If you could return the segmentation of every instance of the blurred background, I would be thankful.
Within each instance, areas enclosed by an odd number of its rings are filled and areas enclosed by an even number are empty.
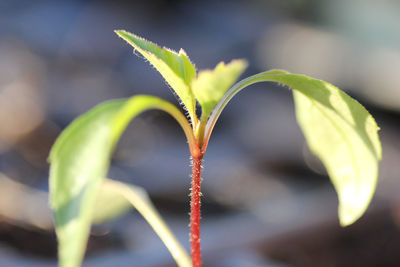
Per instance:
[[[56,241],[47,199],[48,185],[48,153],[56,137],[75,117],[102,101],[141,93],[152,94],[177,103],[162,78],[150,65],[134,55],[131,48],[113,33],[113,29],[125,29],[174,50],[184,48],[198,69],[212,68],[219,62],[239,58],[246,58],[250,64],[245,76],[273,68],[282,68],[291,72],[305,74],[333,83],[360,101],[378,121],[383,148],[383,155],[377,192],[367,212],[355,225],[340,229],[337,217],[337,198],[324,169],[308,150],[295,120],[291,92],[268,83],[255,85],[236,96],[222,114],[211,139],[204,165],[202,220],[202,249],[205,266],[353,266],[400,266],[400,179],[400,2],[393,0],[300,0],[194,1],[172,0],[142,1],[99,1],[1,0],[0,6],[0,267],[56,266]],[[135,119],[123,137],[114,156],[109,177],[144,187],[149,193],[153,202],[184,246],[189,248],[189,153],[184,136],[176,122],[163,112],[149,111]],[[174,261],[160,240],[138,213],[133,211],[109,223],[94,227],[83,266],[174,266]]]

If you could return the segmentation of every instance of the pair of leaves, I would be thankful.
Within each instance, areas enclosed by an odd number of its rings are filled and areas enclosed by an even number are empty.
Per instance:
[[[153,65],[160,73],[182,101],[188,112],[192,122],[197,123],[196,110],[196,98],[202,108],[202,117],[206,119],[214,107],[217,103],[243,72],[247,66],[246,60],[235,60],[227,64],[219,63],[214,70],[205,70],[200,72],[196,78],[196,68],[191,62],[182,48],[178,53],[167,48],[161,48],[153,43],[131,33],[121,30],[115,32],[131,45]]]

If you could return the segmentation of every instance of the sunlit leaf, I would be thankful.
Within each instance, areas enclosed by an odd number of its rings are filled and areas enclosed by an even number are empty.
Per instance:
[[[136,35],[122,30],[117,30],[116,33],[131,45],[157,69],[179,97],[187,109],[192,120],[195,118],[195,105],[196,103],[190,87],[191,82],[196,76],[196,71],[195,67],[191,62],[182,48],[178,53],[165,47],[161,48],[155,44]]]
[[[308,79],[307,84],[302,88],[293,92],[295,103],[297,120],[302,129],[311,151],[321,159],[334,185],[339,197],[339,219],[343,226],[351,224],[359,218],[367,208],[375,191],[378,174],[378,163],[381,158],[381,148],[378,133],[378,128],[374,119],[359,103],[332,85],[318,80]],[[291,79],[289,86],[297,85],[308,78],[298,76]]]
[[[83,257],[92,219],[94,205],[103,179],[106,175],[110,162],[111,154],[120,136],[130,121],[138,114],[148,109],[153,108],[161,109],[173,115],[182,127],[188,139],[194,138],[190,135],[191,128],[183,114],[172,104],[156,97],[140,95],[127,99],[109,101],[99,105],[78,118],[60,135],[52,149],[49,159],[51,164],[50,171],[50,202],[55,214],[56,231],[59,242],[59,262],[62,267],[75,267],[79,265]]]
[[[243,72],[247,66],[247,62],[244,60],[234,60],[227,64],[222,62],[217,65],[215,69],[211,70],[203,70],[199,72],[197,79],[192,81],[192,87],[193,93],[200,104],[202,108],[202,117],[206,119],[212,110],[218,102],[224,95],[229,88],[235,83],[238,78]]]
[[[273,70],[252,76],[239,82],[229,90],[215,108],[206,127],[205,138],[207,140],[221,111],[233,96],[242,89],[256,82],[273,81],[291,87],[293,91],[296,109],[296,116],[311,151],[321,159],[338,194],[339,202],[339,219],[343,226],[349,225],[358,219],[366,210],[375,191],[378,174],[378,167],[382,152],[378,133],[379,129],[374,119],[362,105],[334,86],[326,82],[302,75],[290,74],[281,70]]]

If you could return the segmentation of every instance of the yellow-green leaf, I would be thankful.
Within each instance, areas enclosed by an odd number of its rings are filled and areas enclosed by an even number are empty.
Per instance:
[[[196,76],[196,69],[182,48],[179,53],[167,48],[161,48],[155,44],[136,35],[122,30],[117,30],[116,33],[131,45],[157,69],[181,100],[186,108],[193,122],[195,119],[195,111],[196,103],[190,87],[191,82]]]
[[[296,109],[296,116],[311,151],[321,159],[337,192],[339,200],[338,212],[341,225],[346,226],[357,220],[366,210],[374,194],[377,182],[379,162],[382,152],[378,132],[379,128],[373,118],[362,105],[336,87],[326,82],[308,77],[303,75],[291,74],[281,70],[273,70],[252,76],[241,81],[230,89],[216,106],[211,115],[206,127],[204,139],[208,140],[217,119],[225,106],[233,96],[247,86],[258,82],[273,81],[291,87],[293,91]]]
[[[218,102],[224,95],[229,88],[235,83],[239,76],[243,73],[247,66],[247,62],[244,60],[234,60],[227,64],[223,62],[219,63],[213,70],[203,70],[199,72],[197,79],[192,81],[192,90],[195,97],[201,105],[202,109],[202,118],[206,119],[212,110]]]
[[[379,128],[371,115],[356,101],[332,85],[321,81],[295,75],[290,82],[289,86],[307,81],[305,86],[300,86],[302,90],[293,90],[297,121],[302,129],[311,151],[321,159],[339,196],[339,208],[338,208],[340,223],[344,226],[351,224],[363,215],[369,204],[375,191],[378,174],[378,163],[381,158],[381,148],[379,138],[377,133]]]

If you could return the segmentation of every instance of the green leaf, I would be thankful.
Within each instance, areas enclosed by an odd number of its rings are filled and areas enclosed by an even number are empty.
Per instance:
[[[203,70],[199,72],[197,79],[192,81],[192,89],[193,93],[200,104],[202,108],[202,118],[207,119],[212,110],[218,102],[224,95],[229,88],[235,83],[239,76],[243,73],[247,66],[247,62],[244,60],[234,60],[227,64],[222,62],[217,65],[214,70]]]
[[[193,143],[193,137],[190,126],[185,117],[175,106],[157,97],[141,95],[126,99],[109,101],[99,105],[75,120],[62,133],[52,148],[49,159],[50,163],[50,202],[55,214],[56,230],[59,242],[59,258],[60,266],[67,267],[76,267],[81,263],[84,253],[92,219],[95,202],[101,186],[101,182],[106,175],[110,162],[111,154],[120,136],[133,117],[148,109],[155,108],[166,111],[176,119],[183,129],[189,141]]]
[[[144,39],[134,34],[121,30],[115,30],[117,34],[131,45],[156,68],[176,93],[183,103],[187,110],[191,118],[192,122],[195,122],[196,118],[195,110],[196,102],[190,87],[191,82],[196,76],[196,70],[194,65],[193,65],[183,49],[181,49],[178,53],[165,47],[161,48],[155,44]]]
[[[215,108],[207,124],[204,139],[208,140],[217,119],[225,106],[236,93],[253,83],[267,81],[274,81],[293,88],[297,119],[312,152],[321,159],[337,192],[339,200],[338,212],[341,225],[346,226],[357,220],[366,210],[375,191],[378,174],[378,167],[382,152],[378,132],[379,128],[373,118],[363,106],[336,87],[326,82],[302,75],[290,74],[282,70],[273,70],[252,76],[241,81],[229,90]]]

